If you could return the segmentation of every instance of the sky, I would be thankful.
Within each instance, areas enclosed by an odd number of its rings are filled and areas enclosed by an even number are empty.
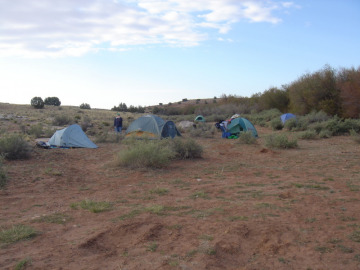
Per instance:
[[[360,0],[291,0],[287,1],[269,0],[0,0],[0,102],[16,104],[30,104],[32,97],[58,97],[63,105],[77,106],[86,102],[93,108],[109,109],[122,103],[135,106],[148,106],[180,101],[185,98],[191,99],[220,97],[225,94],[247,97],[274,87],[279,88],[296,80],[304,74],[317,71],[328,65],[335,69],[360,67]]]

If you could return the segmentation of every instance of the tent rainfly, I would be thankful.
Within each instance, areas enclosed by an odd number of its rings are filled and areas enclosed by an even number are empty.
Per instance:
[[[281,114],[280,118],[283,124],[285,124],[286,121],[292,118],[296,118],[296,116],[294,114],[290,113],[286,113],[282,115]]]
[[[180,132],[177,129],[173,121],[166,121],[159,117],[154,115],[147,115],[140,117],[132,122],[129,126],[126,131],[126,137],[135,136],[133,137],[139,138],[143,137],[157,139],[166,138],[168,137],[173,138],[176,136],[181,136]]]
[[[239,118],[241,117],[233,119],[232,119],[230,123],[227,126],[227,132],[233,135],[238,135],[242,132],[249,131],[251,131],[253,136],[256,137],[258,137],[258,135],[257,131],[253,125],[250,121],[244,118]]]
[[[85,148],[97,148],[97,144],[96,146],[87,136],[79,125],[75,124],[71,125],[66,128],[56,131],[53,135],[49,140],[47,144],[51,147],[59,147],[70,148],[74,147]]]
[[[205,122],[205,118],[201,115],[197,115],[199,116],[195,116],[197,117],[193,120],[196,121],[201,122]]]

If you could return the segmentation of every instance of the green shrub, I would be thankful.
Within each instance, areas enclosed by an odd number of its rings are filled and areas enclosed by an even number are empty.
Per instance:
[[[214,135],[216,131],[216,127],[212,124],[208,123],[198,123],[197,125],[196,123],[196,128],[192,128],[190,131],[190,136],[193,137],[212,138]]]
[[[45,105],[61,106],[60,105],[61,103],[58,97],[46,97],[44,101]]]
[[[326,129],[322,129],[319,133],[319,137],[322,138],[328,138],[332,137],[332,132],[330,130]]]
[[[64,115],[57,115],[53,120],[52,124],[55,126],[62,126],[72,124],[74,123],[74,118],[73,120],[70,116]]]
[[[42,124],[38,123],[40,124],[32,125],[28,131],[28,134],[31,135],[32,135],[36,138],[40,138],[43,132],[43,128]]]
[[[162,141],[154,140],[135,140],[127,142],[130,143],[128,149],[121,152],[117,155],[117,159],[116,161],[117,165],[126,167],[135,168],[141,168],[145,167],[152,168],[161,168],[166,167],[175,156],[175,152],[171,148],[167,142],[167,140]]]
[[[95,142],[98,143],[116,143],[120,142],[123,138],[123,136],[122,135],[111,133],[105,132],[103,133],[99,133],[99,134],[95,136]]]
[[[111,210],[112,209],[112,205],[110,202],[106,202],[102,201],[103,202],[98,202],[91,200],[86,199],[78,203],[74,203],[70,205],[74,209],[78,209],[76,208],[81,207],[82,209],[89,210],[89,211],[94,213],[98,213]]]
[[[203,151],[203,147],[196,142],[195,140],[191,139],[186,139],[178,137],[170,141],[174,150],[176,154],[176,157],[180,159],[184,159],[201,158],[202,156]]]
[[[292,140],[289,140],[287,136],[284,134],[273,134],[266,137],[266,146],[270,148],[294,148],[298,147],[297,141],[296,139]]]
[[[2,155],[6,159],[11,160],[27,158],[30,156],[31,151],[31,147],[28,143],[24,138],[23,136],[15,134],[11,134],[13,135],[7,135],[3,137],[0,138],[0,155]]]
[[[81,108],[79,109],[89,109],[90,111],[91,107],[90,105],[86,103],[82,103],[79,107]]]
[[[284,129],[285,128],[290,131],[296,128],[297,126],[297,122],[299,121],[295,118],[290,118],[292,119],[287,120],[284,125]]]
[[[41,109],[44,108],[44,102],[41,97],[35,97],[31,99],[31,106],[32,106],[37,109]]]
[[[317,137],[317,132],[314,130],[306,130],[308,131],[303,131],[298,134],[297,137],[299,139],[309,140],[316,139]]]
[[[0,189],[4,188],[6,186],[7,182],[7,176],[6,172],[4,168],[3,161],[3,157],[0,156]]]
[[[241,132],[239,135],[239,137],[237,141],[240,144],[256,144],[257,142],[256,138],[253,135],[251,131],[247,131],[245,132]]]
[[[26,258],[18,262],[15,267],[14,270],[22,270],[28,268],[26,267],[32,265],[32,259],[29,257]]]
[[[281,130],[283,127],[283,125],[280,119],[281,118],[276,117],[278,118],[275,118],[270,121],[270,125],[273,130]]]

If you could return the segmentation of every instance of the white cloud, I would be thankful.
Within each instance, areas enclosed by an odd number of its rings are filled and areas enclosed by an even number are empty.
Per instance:
[[[134,45],[163,44],[173,46],[196,46],[208,38],[207,30],[210,28],[215,29],[221,34],[227,34],[231,29],[231,25],[240,21],[278,23],[282,20],[273,14],[275,10],[287,9],[293,6],[293,2],[283,2],[279,4],[272,0],[146,0],[39,0],[35,1],[23,0],[0,0],[0,56],[46,57],[79,56],[91,52],[97,52],[99,47],[113,51],[125,50]]]

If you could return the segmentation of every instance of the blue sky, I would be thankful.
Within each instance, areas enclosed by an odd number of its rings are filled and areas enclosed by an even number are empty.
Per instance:
[[[219,97],[223,94],[246,96],[290,83],[306,73],[316,71],[329,64],[334,69],[360,67],[360,0],[295,0],[291,1],[263,0],[55,0],[0,0],[0,102],[19,104],[29,104],[32,97],[39,96],[43,98],[57,96],[63,104],[78,106],[82,103],[88,103],[93,108],[109,109],[122,102],[128,105],[143,106],[180,101],[184,98],[190,99]]]

